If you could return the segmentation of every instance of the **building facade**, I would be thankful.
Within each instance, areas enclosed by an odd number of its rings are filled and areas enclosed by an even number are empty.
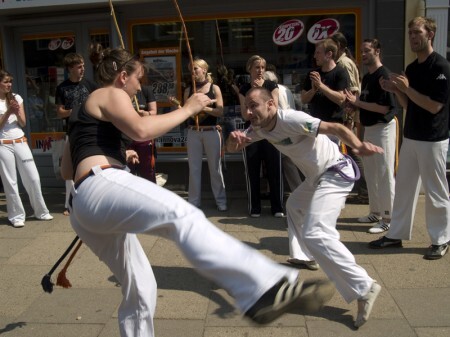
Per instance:
[[[63,6],[59,0],[5,0],[0,3],[0,65],[15,75],[14,90],[23,97],[28,120],[26,131],[40,172],[43,187],[63,186],[63,182],[56,179],[53,171],[52,144],[64,136],[61,120],[57,118],[55,108],[55,87],[67,77],[62,62],[65,54],[77,51],[86,59],[86,77],[93,78],[94,70],[89,61],[88,49],[91,42],[99,42],[105,47],[120,47],[122,39],[126,48],[141,57],[149,69],[149,82],[157,99],[159,114],[173,109],[166,97],[175,96],[181,99],[184,88],[189,85],[190,75],[188,68],[189,58],[186,40],[174,2],[170,0],[112,0],[116,21],[111,14],[110,2],[106,0],[65,0]],[[261,55],[275,68],[281,83],[294,90],[301,87],[304,76],[313,66],[314,43],[340,30],[346,35],[353,55],[359,62],[359,47],[364,38],[377,37],[383,45],[383,63],[393,71],[400,72],[414,57],[409,51],[405,27],[409,19],[417,15],[434,16],[438,22],[437,49],[448,56],[448,26],[449,0],[408,1],[404,0],[327,0],[229,1],[216,3],[204,0],[180,0],[178,4],[186,24],[188,39],[193,55],[207,60],[214,78],[219,79],[218,69],[227,68],[237,82],[247,80],[245,65],[248,58],[255,54]],[[186,140],[186,129],[181,125],[158,140],[158,168],[168,173],[173,184],[187,185]],[[239,128],[241,124],[239,106],[226,100],[226,121]],[[225,155],[230,169],[241,164],[240,155]],[[299,108],[308,108],[298,101]]]

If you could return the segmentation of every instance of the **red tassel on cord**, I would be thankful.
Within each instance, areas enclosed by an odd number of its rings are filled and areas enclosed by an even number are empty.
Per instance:
[[[68,288],[72,287],[71,283],[70,282],[67,278],[66,276],[67,270],[69,266],[82,244],[82,243],[81,239],[80,241],[70,256],[68,260],[65,265],[59,273],[57,277],[57,280],[56,285],[60,286],[64,288]]]

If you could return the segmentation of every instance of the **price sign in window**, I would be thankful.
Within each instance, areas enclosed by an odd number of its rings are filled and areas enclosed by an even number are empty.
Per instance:
[[[148,82],[157,101],[158,107],[168,106],[172,105],[167,98],[172,96],[181,101],[181,90],[180,51],[178,47],[163,47],[159,48],[140,49],[140,53],[141,57],[148,70]]]
[[[174,104],[169,101],[168,97],[174,97],[180,102],[182,101],[181,78],[181,72],[180,49],[177,47],[162,47],[158,48],[141,49],[140,54],[141,58],[148,70],[148,84],[151,88],[156,100],[158,109],[158,113],[164,113],[170,111],[175,108]],[[186,136],[187,132],[183,124],[175,128],[163,136],[155,140],[160,152],[186,152]]]

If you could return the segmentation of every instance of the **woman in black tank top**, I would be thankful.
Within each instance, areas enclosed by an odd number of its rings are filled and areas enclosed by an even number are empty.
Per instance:
[[[150,264],[136,234],[155,234],[174,241],[188,261],[202,274],[221,286],[236,299],[236,306],[251,319],[260,323],[269,323],[285,312],[301,303],[319,308],[332,295],[330,283],[304,283],[298,279],[298,271],[274,262],[220,230],[207,220],[203,212],[172,192],[142,178],[133,175],[123,168],[125,161],[121,155],[109,156],[114,145],[120,147],[121,132],[137,142],[157,138],[211,105],[214,101],[204,94],[194,93],[179,109],[162,115],[140,116],[133,107],[131,98],[139,90],[142,67],[140,62],[123,49],[107,50],[101,53],[96,72],[103,87],[93,92],[85,102],[82,117],[73,111],[69,125],[69,144],[65,149],[62,168],[64,179],[74,178],[75,186],[71,193],[70,212],[71,225],[79,237],[112,271],[122,288],[123,300],[117,312],[121,337],[141,336],[154,337],[153,318],[155,312],[157,293],[156,281]],[[78,164],[71,170],[71,157],[77,158]],[[324,290],[329,292],[323,297]],[[283,298],[281,304],[277,298]]]
[[[201,113],[197,115],[198,121],[198,127],[192,118],[188,120],[187,142],[187,146],[189,170],[189,186],[188,201],[196,207],[201,207],[201,190],[203,157],[203,152],[205,152],[207,158],[211,182],[211,186],[218,210],[223,211],[227,211],[227,203],[224,180],[221,165],[221,153],[222,145],[221,130],[217,119],[223,115],[223,103],[222,94],[219,86],[214,84],[211,76],[208,72],[209,67],[206,61],[199,59],[195,59],[190,69],[195,77],[197,91],[205,94],[212,99],[217,99],[214,104],[204,109]],[[184,100],[187,100],[192,94],[193,91],[192,86],[186,89],[184,95]]]

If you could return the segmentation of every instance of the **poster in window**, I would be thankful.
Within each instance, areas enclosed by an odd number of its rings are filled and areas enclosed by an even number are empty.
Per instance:
[[[178,47],[162,47],[158,48],[140,49],[140,55],[142,60],[148,70],[146,79],[155,97],[158,108],[158,113],[165,113],[170,111],[175,108],[173,104],[169,102],[168,97],[175,97],[180,103],[182,99],[181,86],[181,80],[180,51]],[[158,151],[163,152],[186,152],[186,131],[183,124],[176,127],[156,140]]]
[[[158,107],[163,107],[172,106],[167,97],[175,97],[181,102],[180,57],[180,52],[178,47],[162,47],[160,48],[155,48],[141,49],[140,52],[141,57],[148,70],[148,84],[151,88],[156,100]]]

